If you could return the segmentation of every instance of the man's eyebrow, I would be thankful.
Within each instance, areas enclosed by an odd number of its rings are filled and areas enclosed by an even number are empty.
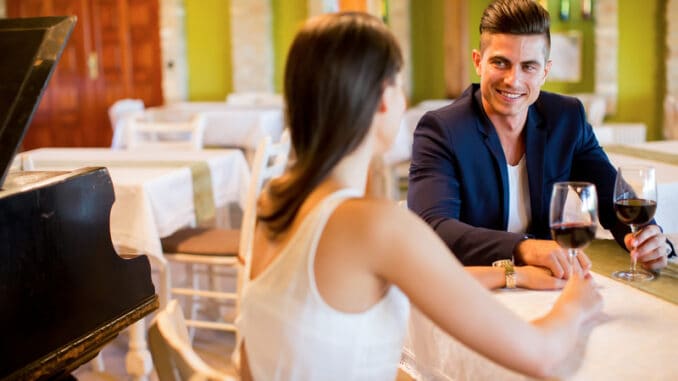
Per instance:
[[[528,60],[527,61],[523,61],[522,60],[521,65],[542,65],[542,63],[538,60]]]

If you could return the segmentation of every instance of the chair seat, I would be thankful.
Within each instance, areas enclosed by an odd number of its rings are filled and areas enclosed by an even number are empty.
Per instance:
[[[180,230],[169,236],[161,240],[163,250],[166,255],[171,255],[171,253],[181,253],[201,255],[224,256],[237,256],[240,240],[241,230],[212,228],[186,228]]]

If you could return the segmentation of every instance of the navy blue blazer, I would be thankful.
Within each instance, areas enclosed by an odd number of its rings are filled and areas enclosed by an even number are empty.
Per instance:
[[[516,245],[527,235],[507,232],[509,206],[507,164],[497,133],[481,106],[479,85],[473,84],[453,103],[440,109],[426,113],[419,122],[414,133],[413,150],[409,177],[408,206],[432,227],[464,265],[488,265],[499,259],[511,258]],[[525,127],[526,159],[530,195],[531,221],[527,233],[535,238],[550,239],[549,220],[549,205],[553,183],[561,181],[587,181],[597,185],[599,220],[604,227],[610,230],[623,247],[623,236],[631,230],[616,219],[613,207],[613,194],[616,171],[599,145],[591,127],[587,122],[584,109],[580,101],[575,98],[542,91],[534,104],[530,106]]]

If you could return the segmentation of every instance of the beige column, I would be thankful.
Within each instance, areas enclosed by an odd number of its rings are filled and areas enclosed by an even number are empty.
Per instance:
[[[388,14],[389,25],[400,45],[404,57],[403,78],[404,86],[408,99],[411,94],[411,53],[410,30],[410,0],[389,0],[389,16]],[[334,0],[308,0],[309,18],[327,12],[338,11],[338,1]],[[374,14],[380,14],[381,10],[380,6],[381,2],[377,0],[367,0],[367,10]]]
[[[176,102],[186,100],[188,91],[187,79],[188,67],[187,69],[185,27],[185,8],[182,0],[160,0],[160,39],[162,59],[162,78],[163,98],[166,103]]]
[[[606,114],[614,114],[617,108],[618,86],[618,46],[619,42],[618,19],[618,7],[617,0],[596,0],[594,14],[595,20],[595,93],[605,96],[606,102]]]
[[[468,85],[470,60],[468,44],[468,0],[444,0],[444,70],[445,90],[447,98],[457,98],[464,90]]]
[[[666,54],[667,86],[667,93],[672,95],[678,98],[678,0],[668,0],[666,8],[666,19],[667,23],[666,40],[667,54]]]
[[[394,34],[400,45],[402,51],[404,62],[404,66],[402,72],[404,87],[407,97],[411,98],[411,80],[412,76],[411,61],[410,18],[410,0],[390,0],[389,7],[389,13],[388,17],[390,26]]]
[[[272,22],[270,0],[231,0],[231,25],[232,47],[233,85],[235,92],[273,92],[273,52],[271,26]]]

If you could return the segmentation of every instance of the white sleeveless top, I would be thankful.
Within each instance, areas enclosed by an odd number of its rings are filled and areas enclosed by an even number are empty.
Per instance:
[[[317,246],[327,221],[337,206],[347,198],[362,196],[357,190],[344,189],[330,195],[320,202],[307,216],[287,245],[266,269],[244,288],[237,325],[245,343],[250,371],[255,381],[296,380],[395,380],[399,360],[409,315],[409,300],[396,286],[391,285],[385,296],[365,312],[357,313],[341,312],[328,305],[319,294],[314,275],[314,264]]]

